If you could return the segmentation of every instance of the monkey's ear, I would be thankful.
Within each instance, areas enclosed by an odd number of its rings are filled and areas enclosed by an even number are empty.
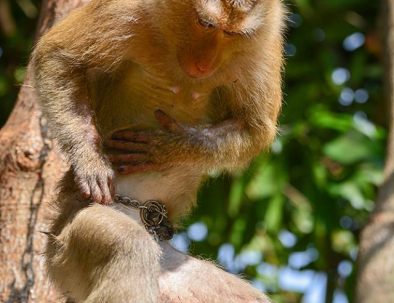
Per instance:
[[[159,109],[154,112],[154,113],[157,120],[163,129],[169,132],[176,133],[182,133],[185,131],[183,126],[182,126],[175,120],[168,115],[163,111]]]

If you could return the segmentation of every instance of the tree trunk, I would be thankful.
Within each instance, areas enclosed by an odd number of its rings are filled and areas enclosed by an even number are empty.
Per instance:
[[[386,94],[390,108],[389,114],[390,130],[388,142],[387,157],[384,174],[385,178],[378,195],[376,208],[371,217],[368,224],[362,232],[358,262],[359,268],[355,303],[385,303],[394,302],[394,122],[394,16],[394,1],[390,0],[383,0],[382,15],[382,28],[385,32],[384,40],[386,76],[385,77]]]
[[[37,106],[36,97],[29,81],[30,76],[28,72],[25,82],[20,91],[15,108],[8,121],[0,133],[0,302],[4,303],[25,302],[59,302],[59,295],[54,292],[45,277],[45,271],[41,254],[47,237],[40,232],[46,230],[46,220],[49,208],[45,204],[49,201],[56,183],[64,170],[65,166],[52,142],[49,138],[45,120]],[[82,4],[84,0],[48,0],[43,2],[37,37],[50,27],[57,19],[62,17],[75,7]]]

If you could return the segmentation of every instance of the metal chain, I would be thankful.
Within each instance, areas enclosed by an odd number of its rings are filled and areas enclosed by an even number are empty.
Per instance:
[[[148,232],[153,235],[156,241],[163,241],[172,239],[175,232],[173,227],[168,219],[168,213],[166,207],[162,202],[155,200],[149,200],[144,202],[140,202],[139,200],[131,198],[127,196],[119,195],[115,195],[115,202],[120,203],[126,206],[134,208],[139,210],[141,220],[145,227]]]

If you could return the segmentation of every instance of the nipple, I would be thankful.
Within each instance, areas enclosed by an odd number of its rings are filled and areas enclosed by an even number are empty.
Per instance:
[[[197,101],[201,96],[201,94],[197,92],[193,91],[191,95],[193,100],[193,101]]]
[[[178,86],[171,86],[173,87],[169,87],[169,89],[172,93],[177,94],[180,92],[181,88]]]

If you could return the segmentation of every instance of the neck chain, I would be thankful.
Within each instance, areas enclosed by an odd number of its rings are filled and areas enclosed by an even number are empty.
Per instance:
[[[150,200],[143,202],[131,198],[127,196],[116,195],[114,200],[116,203],[120,203],[126,206],[139,210],[140,218],[146,229],[155,239],[157,241],[164,241],[172,239],[175,232],[173,227],[168,219],[168,213],[166,207],[162,202],[155,200]]]

